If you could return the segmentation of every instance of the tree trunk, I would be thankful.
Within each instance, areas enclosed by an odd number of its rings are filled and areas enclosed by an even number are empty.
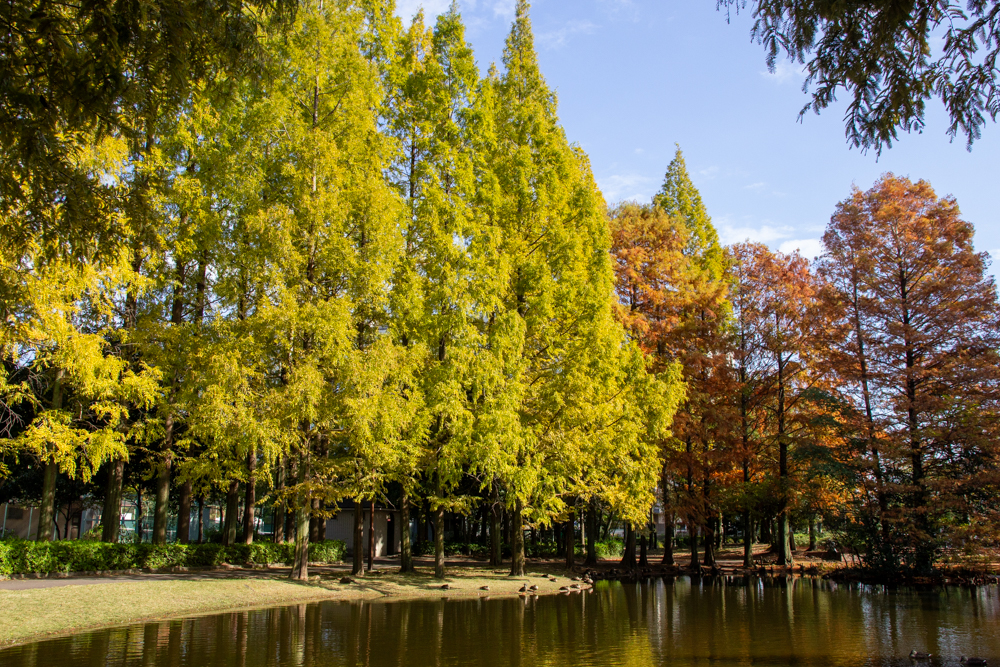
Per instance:
[[[816,529],[816,525],[815,516],[811,515],[809,521],[809,534],[808,551],[815,551],[817,546]]]
[[[291,580],[308,580],[308,555],[310,531],[310,513],[308,505],[304,505],[296,510],[295,515],[297,520],[293,566],[290,575]]]
[[[662,565],[669,566],[675,566],[674,551],[674,540],[676,515],[673,490],[673,485],[668,472],[667,462],[664,462],[661,471],[661,492],[662,496],[665,531],[663,540],[664,550],[662,561]]]
[[[675,524],[676,516],[671,512],[665,514],[665,530],[663,540],[663,548],[664,552],[662,557],[661,564],[667,566],[675,566],[674,550]]]
[[[296,512],[291,508],[285,508],[285,534],[287,540],[294,541],[297,529],[296,516]]]
[[[759,541],[764,543],[773,544],[773,523],[770,517],[765,517],[760,520],[760,532]]]
[[[308,581],[308,559],[310,531],[311,504],[303,491],[298,500],[296,511],[296,538],[293,564],[290,576],[292,580]],[[308,443],[304,449],[304,453],[300,453],[298,465],[298,480],[301,489],[309,479]]]
[[[58,465],[51,461],[45,463],[43,478],[43,488],[36,537],[36,541],[51,541],[53,536],[55,518],[56,486],[58,475]],[[51,405],[53,411],[58,411],[62,409],[62,379],[65,371],[59,367],[55,372]]]
[[[120,529],[124,471],[124,460],[119,457],[109,462],[108,475],[102,513],[102,541],[113,543],[118,542]]]
[[[413,572],[414,570],[411,544],[410,539],[410,505],[408,492],[404,490],[401,497],[400,506],[400,552],[401,572]]]
[[[315,498],[311,501],[310,524],[310,537],[313,542],[321,542],[324,538],[324,520],[320,514],[322,509],[320,500]]]
[[[652,551],[658,548],[658,532],[654,518],[653,511],[651,507],[649,519],[649,547]]]
[[[370,504],[369,516],[367,568],[370,572],[373,568],[373,564],[376,548],[375,523],[375,504],[373,499]]]
[[[510,576],[521,577],[525,575],[525,558],[524,545],[523,518],[522,514],[523,510],[522,502],[519,499],[515,501],[514,509],[510,516],[511,522],[511,533],[512,563]]]
[[[698,544],[698,533],[699,527],[695,522],[694,517],[689,517],[688,522],[688,527],[690,548],[691,552],[690,565],[691,569],[699,569]]]
[[[793,556],[791,552],[791,544],[792,544],[789,518],[787,510],[778,517],[777,536],[776,546],[778,547],[778,564],[784,566],[791,567],[793,564]]]
[[[285,527],[286,513],[286,504],[283,499],[276,502],[273,520],[273,539],[274,543],[279,544],[284,543],[286,539]],[[283,454],[278,461],[276,486],[275,490],[279,493],[284,490],[286,483],[286,458]]]
[[[585,565],[589,566],[593,566],[597,564],[596,544],[598,536],[598,501],[596,497],[592,497],[589,502],[586,514],[587,527],[586,544],[586,554]]]
[[[502,508],[500,504],[498,490],[494,481],[492,492],[492,503],[490,515],[490,565],[499,567],[502,563]]]
[[[164,454],[158,469],[155,487],[152,543],[158,545],[166,544],[166,535],[167,531],[169,494],[171,478],[172,458],[169,449]],[[172,425],[168,425],[168,434],[172,429]],[[168,417],[168,422],[172,422],[172,417]]]
[[[352,574],[356,576],[364,576],[364,512],[363,503],[361,498],[355,498],[354,519],[353,545],[352,560]]]
[[[575,565],[575,511],[570,511],[569,519],[565,525],[565,561],[567,569],[572,569]]]
[[[177,528],[177,542],[180,544],[190,544],[190,520],[192,497],[192,482],[189,480],[183,483],[180,488]]]
[[[41,502],[39,510],[39,520],[36,533],[36,541],[52,541],[54,533],[56,484],[58,475],[58,464],[50,462],[44,466],[43,486]]]
[[[642,568],[648,567],[647,550],[647,531],[644,530],[640,538],[639,545],[640,549],[638,566]]]
[[[423,543],[426,537],[426,531],[423,518],[423,509],[422,502],[414,507],[416,527],[415,551],[419,552],[422,554],[424,550]]]
[[[198,499],[198,535],[197,540],[198,544],[202,544],[204,539],[204,499],[201,495]]]
[[[251,447],[247,455],[248,478],[245,490],[245,504],[243,534],[243,543],[248,545],[253,543],[255,528],[256,477],[256,452],[255,448]]]
[[[715,554],[715,533],[714,518],[710,518],[705,523],[705,539],[703,540],[704,546],[703,564],[708,567],[713,567],[716,565]]]
[[[748,568],[753,568],[753,563],[752,545],[753,541],[753,530],[752,517],[748,509],[743,512],[743,567]]]
[[[636,556],[636,535],[631,523],[627,523],[625,530],[623,554],[620,564],[624,567],[629,569],[633,569],[637,567]]]
[[[142,496],[142,487],[138,486],[136,490],[136,543],[143,543],[144,523],[144,512]]]
[[[226,513],[224,518],[223,543],[226,547],[235,544],[236,539],[238,516],[239,486],[239,482],[235,480],[231,480],[227,491],[226,500]]]
[[[793,566],[793,556],[790,548],[789,531],[789,474],[788,457],[789,449],[785,426],[785,388],[784,371],[787,361],[779,351],[777,359],[778,378],[777,383],[778,396],[777,421],[777,436],[779,448],[779,480],[781,497],[778,519],[778,564],[789,567]]]
[[[444,507],[440,503],[440,487],[437,492],[439,496],[438,505],[434,510],[435,542],[435,565],[434,576],[437,578],[445,578],[444,529]]]

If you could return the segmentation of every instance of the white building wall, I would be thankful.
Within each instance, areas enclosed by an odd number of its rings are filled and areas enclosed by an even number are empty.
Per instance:
[[[353,553],[354,543],[353,529],[354,525],[354,509],[348,509],[327,520],[325,532],[325,538],[329,540],[340,540],[344,542],[349,553]],[[375,510],[375,554],[377,558],[388,554],[388,519],[389,512],[382,510]],[[365,509],[363,522],[364,540],[363,548],[367,551],[369,538],[369,511]],[[398,552],[399,537],[396,524],[400,523],[397,516],[393,522],[393,543]]]
[[[37,533],[39,514],[38,507],[16,505],[4,503],[0,507],[0,528],[4,528],[8,533],[12,533],[23,539],[33,539]]]

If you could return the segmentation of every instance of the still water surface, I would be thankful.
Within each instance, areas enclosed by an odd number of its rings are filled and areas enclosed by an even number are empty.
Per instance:
[[[914,665],[958,665],[960,654],[985,657],[1000,667],[1000,595],[995,587],[922,591],[893,591],[804,579],[776,581],[683,578],[637,584],[599,582],[592,592],[530,598],[426,600],[358,603],[328,602],[215,615],[97,631],[0,650],[2,667],[95,666],[219,667],[464,666],[646,667],[704,665],[891,666]],[[913,663],[906,657],[913,648],[934,654],[931,662]]]

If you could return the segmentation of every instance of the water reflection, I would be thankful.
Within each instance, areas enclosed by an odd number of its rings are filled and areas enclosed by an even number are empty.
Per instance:
[[[911,665],[906,656],[914,648],[932,653],[934,665],[957,664],[960,654],[987,656],[1000,665],[1000,599],[995,588],[900,592],[803,579],[682,578],[635,584],[599,583],[591,593],[539,598],[428,600],[408,602],[324,603],[239,612],[92,632],[0,651],[0,664],[11,667],[80,666],[239,667],[386,666],[401,665],[565,666],[756,665]]]

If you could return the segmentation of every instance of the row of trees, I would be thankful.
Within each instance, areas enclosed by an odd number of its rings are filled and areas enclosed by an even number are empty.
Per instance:
[[[26,228],[47,216],[46,233],[4,240],[4,462],[22,467],[35,460],[44,470],[38,539],[51,539],[58,476],[105,479],[102,540],[117,541],[127,462],[141,459],[154,489],[153,542],[165,542],[171,496],[178,502],[178,539],[186,541],[192,500],[216,491],[227,497],[223,540],[235,541],[241,489],[245,540],[250,541],[259,499],[277,507],[276,528],[294,513],[295,577],[305,577],[308,543],[343,499],[355,500],[355,546],[362,544],[362,506],[393,493],[406,527],[414,498],[429,504],[436,526],[436,573],[444,576],[444,511],[466,511],[482,496],[494,507],[491,535],[495,560],[500,561],[500,508],[513,526],[512,573],[524,573],[523,527],[565,520],[578,502],[599,499],[619,515],[640,522],[654,497],[658,450],[683,391],[678,367],[666,363],[653,370],[616,318],[606,210],[583,152],[568,143],[556,115],[556,102],[538,70],[526,3],[520,2],[502,65],[480,78],[455,5],[429,29],[419,14],[406,30],[394,16],[392,3],[319,0],[301,5],[292,24],[258,21],[256,67],[238,72],[221,59],[175,103],[155,104],[155,84],[143,102],[117,110],[128,123],[78,129],[78,145],[66,153],[99,220],[84,239],[64,233],[75,201],[57,189],[6,199],[5,226]],[[411,568],[408,530],[402,530],[403,569]],[[22,190],[44,188],[44,178],[23,178]],[[355,548],[355,573],[362,572],[361,549]]]
[[[192,501],[217,494],[226,500],[223,541],[253,540],[254,516],[261,504],[274,510],[275,538],[298,544],[294,577],[305,577],[308,541],[322,538],[323,520],[347,498],[355,502],[355,545],[362,544],[362,507],[379,499],[399,506],[403,527],[416,506],[433,517],[437,575],[444,575],[445,514],[485,511],[492,563],[500,564],[503,534],[509,535],[513,574],[524,572],[524,528],[571,522],[586,507],[591,539],[602,511],[628,521],[626,561],[646,542],[648,513],[658,486],[671,533],[675,516],[688,523],[696,563],[700,539],[709,565],[723,521],[742,527],[746,565],[756,534],[772,540],[782,564],[792,562],[790,521],[823,516],[877,568],[927,570],[944,547],[995,543],[998,310],[994,286],[953,199],[938,199],[928,185],[890,176],[840,204],[823,239],[828,253],[814,264],[749,243],[723,248],[678,152],[653,203],[606,208],[582,151],[567,141],[536,60],[526,2],[520,2],[501,65],[480,76],[455,5],[429,28],[420,15],[405,29],[387,1],[316,0],[289,14],[251,5],[228,19],[234,42],[210,31],[176,62],[156,42],[131,45],[111,114],[100,99],[82,99],[76,117],[60,99],[52,137],[41,102],[21,112],[31,121],[3,162],[0,304],[4,312],[0,460],[18,474],[34,463],[43,470],[39,539],[51,539],[58,479],[102,482],[102,540],[117,541],[123,489],[150,482],[154,493],[153,542],[166,541],[169,508],[176,502],[179,540],[186,541]],[[402,568],[411,569],[409,531],[402,530]],[[85,34],[102,24],[66,15]],[[354,572],[362,572],[362,549],[354,548]]]
[[[692,536],[692,563],[698,564],[698,533],[704,534],[704,564],[714,564],[713,546],[721,515],[736,518],[744,533],[744,564],[751,567],[754,526],[770,537],[780,564],[792,564],[791,518],[813,522],[819,515],[835,527],[870,567],[885,572],[928,571],[945,548],[977,552],[997,541],[998,449],[1000,316],[994,279],[985,272],[990,257],[973,249],[973,227],[961,219],[955,199],[937,197],[929,184],[887,174],[867,192],[856,191],[838,206],[822,239],[826,252],[812,265],[798,254],[784,255],[752,242],[721,249],[694,188],[671,174],[684,172],[679,152],[662,193],[648,206],[626,204],[614,211],[614,249],[624,321],[651,357],[682,362],[688,394],[674,424],[674,438],[664,442],[662,487],[668,513],[686,520]]]

